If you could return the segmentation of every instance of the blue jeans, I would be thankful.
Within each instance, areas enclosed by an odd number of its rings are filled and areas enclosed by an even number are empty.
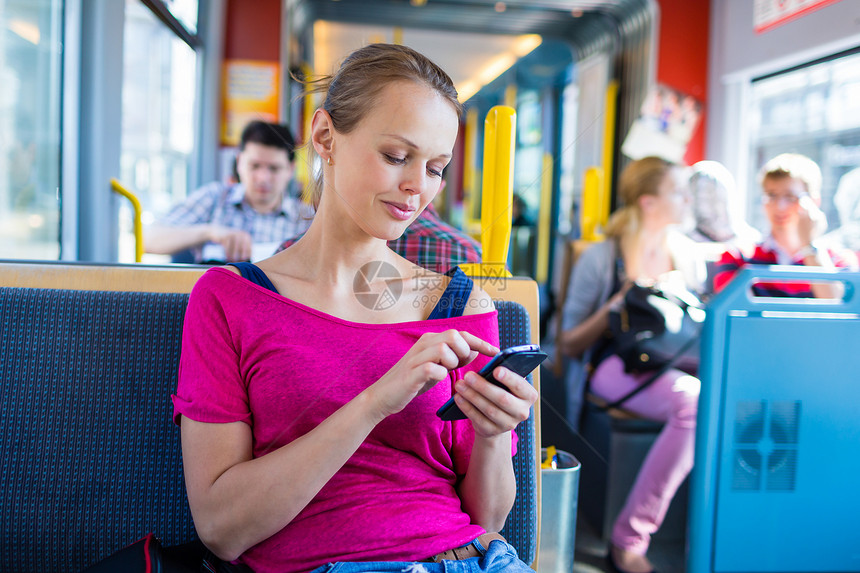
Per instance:
[[[513,546],[500,540],[495,540],[490,543],[489,548],[485,549],[477,539],[472,543],[483,556],[458,561],[448,560],[437,563],[413,562],[346,562],[330,563],[316,569],[310,573],[386,573],[390,572],[413,573],[493,573],[512,572],[533,573],[532,569],[519,559],[516,551]]]

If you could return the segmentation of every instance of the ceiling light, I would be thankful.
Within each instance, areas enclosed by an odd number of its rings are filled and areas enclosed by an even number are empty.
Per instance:
[[[494,58],[481,70],[473,77],[458,86],[459,101],[465,102],[483,87],[490,83],[515,64],[518,59],[530,53],[542,43],[541,35],[530,34],[520,36],[512,45],[510,49]]]
[[[418,7],[424,6],[427,2],[427,0],[410,0],[410,4],[413,6]]]

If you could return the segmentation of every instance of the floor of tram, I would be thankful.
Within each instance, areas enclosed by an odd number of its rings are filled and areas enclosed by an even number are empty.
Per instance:
[[[606,557],[608,547],[583,516],[578,514],[576,530],[573,573],[613,573],[607,562]],[[683,542],[677,541],[662,541],[654,540],[651,545],[647,554],[656,571],[660,573],[685,573],[685,551]]]

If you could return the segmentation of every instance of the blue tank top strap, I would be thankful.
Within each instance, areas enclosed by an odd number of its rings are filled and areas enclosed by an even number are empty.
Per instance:
[[[265,273],[258,267],[254,264],[249,262],[238,262],[236,263],[229,263],[230,265],[235,267],[239,270],[242,277],[251,282],[278,294],[278,291]]]
[[[459,267],[454,267],[445,274],[452,278],[427,320],[457,317],[462,316],[472,291],[474,282]]]

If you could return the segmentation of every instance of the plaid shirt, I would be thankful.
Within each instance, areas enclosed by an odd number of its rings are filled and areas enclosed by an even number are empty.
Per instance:
[[[159,223],[168,226],[185,226],[209,223],[246,231],[251,235],[255,248],[266,252],[266,256],[273,254],[278,244],[286,237],[291,237],[304,232],[309,227],[313,214],[313,209],[296,198],[285,194],[280,210],[270,213],[259,213],[244,201],[245,189],[242,184],[227,185],[220,182],[212,182],[200,188],[187,197],[184,202],[175,206]],[[195,261],[223,259],[223,247],[214,243],[209,243],[193,249]],[[216,256],[220,251],[221,257]]]
[[[758,265],[804,265],[803,258],[793,257],[781,249],[772,236],[768,236],[763,242],[756,245],[751,256],[746,256],[738,249],[733,249],[725,252],[718,261],[714,278],[714,287],[716,292],[722,290],[742,267],[749,264]],[[810,298],[814,297],[809,282],[786,282],[777,283],[759,282],[753,284],[752,290],[756,296],[765,297],[797,297]],[[828,254],[836,267],[846,267],[850,264],[835,251],[827,249]]]
[[[444,273],[454,267],[464,263],[481,263],[481,247],[477,241],[442,220],[431,203],[406,230],[400,238],[388,242],[389,247],[403,257],[420,266],[439,273]],[[297,236],[284,242],[278,249],[278,252],[290,246],[301,237]]]

